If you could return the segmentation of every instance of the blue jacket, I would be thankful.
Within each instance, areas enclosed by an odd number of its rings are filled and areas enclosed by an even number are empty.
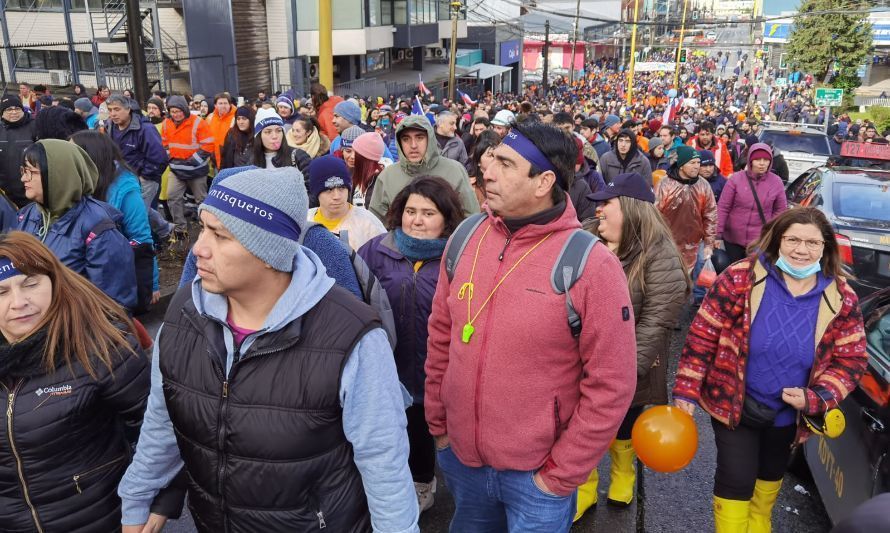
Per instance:
[[[162,175],[168,164],[168,156],[156,126],[140,113],[133,111],[131,115],[130,125],[122,131],[109,120],[106,125],[106,131],[119,147],[127,164],[141,177],[145,179],[160,182]]]
[[[129,171],[123,170],[109,187],[106,194],[107,203],[122,213],[121,231],[128,240],[148,244],[154,244],[149,223],[148,216],[141,193],[141,186],[136,176]],[[155,256],[153,271],[153,291],[159,290],[159,275],[157,259]]]
[[[715,174],[710,177],[706,179],[710,185],[714,195],[715,201],[719,201],[720,195],[725,186],[728,180],[718,172],[715,171]]]
[[[439,275],[440,259],[425,261],[415,274],[413,262],[405,257],[398,249],[392,231],[372,239],[359,249],[358,253],[365,261],[386,292],[395,318],[397,338],[395,353],[396,366],[400,380],[411,395],[415,404],[423,405],[428,332],[427,325]]]
[[[0,190],[0,234],[4,233],[14,228],[17,222],[16,214],[16,210],[13,204],[4,195]]]
[[[91,231],[101,223],[112,222],[119,225],[123,217],[121,213],[109,205],[89,197],[85,197],[76,203],[49,227],[45,235],[41,237],[40,232],[43,225],[43,217],[37,203],[32,203],[18,211],[16,229],[27,232],[42,240],[53,252],[62,263],[87,279],[106,294],[127,309],[133,309],[137,302],[136,274],[132,249],[127,239],[115,227],[93,235]]]
[[[418,507],[408,463],[409,446],[406,430],[406,398],[399,384],[390,346],[384,330],[376,328],[364,335],[351,353],[342,371],[339,387],[343,432],[353,447],[355,464],[361,474],[375,531],[398,533],[418,533]],[[126,525],[144,524],[149,515],[152,500],[179,472],[183,464],[166,404],[156,341],[152,361],[151,390],[135,455],[119,486],[118,492],[122,500],[122,523]],[[308,249],[300,247],[295,257],[291,283],[272,308],[261,330],[247,336],[240,345],[244,353],[259,336],[278,331],[303,316],[318,303],[334,284],[318,257]],[[226,296],[203,291],[200,279],[195,279],[191,286],[192,298],[197,311],[225,324],[228,314],[228,302]],[[223,331],[227,355],[225,371],[230,373],[234,360],[234,343],[231,330],[226,326]]]

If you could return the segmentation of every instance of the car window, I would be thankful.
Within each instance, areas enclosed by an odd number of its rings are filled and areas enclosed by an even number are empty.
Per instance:
[[[872,311],[867,314],[864,320],[867,348],[869,355],[869,361],[872,371],[865,374],[860,382],[860,386],[877,404],[886,406],[890,401],[887,390],[890,379],[890,300],[886,299],[879,303]]]
[[[800,152],[811,155],[826,156],[831,155],[831,150],[828,137],[823,134],[813,134],[803,133],[795,134],[785,131],[779,131],[767,130],[762,133],[761,142],[767,142],[771,144],[780,151],[789,153],[796,152]]]
[[[821,183],[821,173],[812,170],[809,174],[799,179],[794,190],[789,198],[792,203],[798,204],[803,206],[818,205],[820,204],[812,204],[814,195],[818,196],[819,192],[819,186]]]
[[[841,183],[833,184],[834,211],[836,215],[844,217],[890,222],[890,185],[859,183]]]

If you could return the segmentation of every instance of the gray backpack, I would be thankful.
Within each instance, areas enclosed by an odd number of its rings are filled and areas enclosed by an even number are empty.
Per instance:
[[[579,338],[582,328],[581,318],[573,306],[569,290],[579,278],[585,267],[589,254],[599,239],[590,233],[581,229],[576,229],[566,241],[556,260],[551,273],[551,285],[555,293],[565,295],[568,324],[573,336]],[[454,232],[444,253],[446,272],[450,283],[453,279],[459,259],[471,237],[487,216],[484,212],[471,216],[462,222]]]

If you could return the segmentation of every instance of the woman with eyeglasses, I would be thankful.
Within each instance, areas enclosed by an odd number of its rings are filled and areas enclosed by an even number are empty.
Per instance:
[[[757,142],[749,148],[747,165],[744,169],[734,173],[729,177],[721,193],[718,208],[717,246],[725,249],[731,261],[738,261],[745,257],[747,247],[759,236],[764,225],[788,208],[782,179],[770,170],[773,159],[772,149],[766,144]]]
[[[690,328],[680,360],[673,392],[674,405],[691,415],[698,404],[711,418],[717,449],[717,467],[713,489],[716,532],[769,532],[772,512],[792,449],[812,435],[812,429],[802,421],[802,416],[822,418],[828,409],[836,407],[856,386],[867,364],[863,321],[857,297],[845,278],[833,229],[824,214],[816,208],[799,208],[783,212],[764,226],[758,240],[749,247],[750,256],[728,267],[717,279],[702,304]]]

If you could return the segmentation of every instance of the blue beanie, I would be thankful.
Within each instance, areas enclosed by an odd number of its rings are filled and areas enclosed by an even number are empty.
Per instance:
[[[306,170],[309,176],[309,191],[312,196],[317,197],[320,193],[334,188],[343,187],[351,190],[352,186],[351,178],[346,163],[341,159],[332,155],[328,155],[314,159]]]
[[[273,109],[261,109],[257,111],[255,119],[255,136],[258,136],[265,127],[275,126],[284,127],[284,122],[278,113]]]
[[[282,95],[276,99],[275,106],[277,109],[277,106],[282,104],[286,105],[290,107],[291,111],[294,111],[294,103],[288,96]]]
[[[357,125],[361,123],[361,110],[359,106],[353,102],[349,101],[344,101],[337,104],[334,108],[334,114],[338,115],[348,121],[353,125]]]

